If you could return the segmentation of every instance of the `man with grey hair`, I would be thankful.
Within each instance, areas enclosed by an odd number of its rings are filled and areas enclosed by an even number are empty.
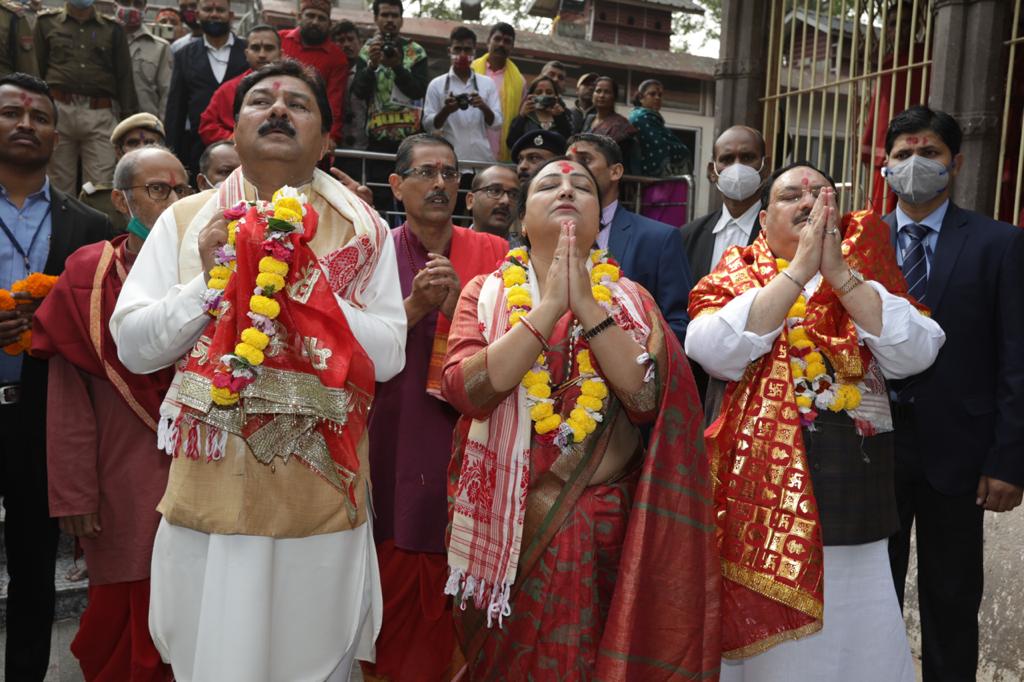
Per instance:
[[[156,446],[155,433],[159,417],[158,407],[174,373],[169,369],[147,376],[133,374],[119,361],[108,323],[124,279],[147,235],[161,213],[189,191],[185,169],[175,156],[163,148],[145,147],[122,156],[114,171],[113,204],[129,218],[128,232],[112,240],[83,247],[68,257],[63,275],[36,313],[32,351],[39,357],[49,357],[47,439],[48,507],[63,531],[78,538],[87,558],[90,582],[87,606],[71,648],[87,679],[164,679],[171,669],[162,662],[148,631],[151,553],[160,517],[155,508],[166,486],[170,461]]]

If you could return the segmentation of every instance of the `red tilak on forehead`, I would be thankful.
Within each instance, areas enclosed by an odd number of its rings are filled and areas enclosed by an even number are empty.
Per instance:
[[[278,81],[273,81],[272,84],[272,89],[275,93],[279,91],[280,90],[282,86],[280,82]]]
[[[570,148],[569,152],[572,154],[576,154],[578,153],[578,149],[575,144]]]
[[[26,93],[22,92],[20,96],[22,104],[27,107],[31,107],[34,103],[34,100],[32,96]]]
[[[574,170],[572,165],[568,162],[562,161],[559,165],[560,169],[563,174],[569,174]]]

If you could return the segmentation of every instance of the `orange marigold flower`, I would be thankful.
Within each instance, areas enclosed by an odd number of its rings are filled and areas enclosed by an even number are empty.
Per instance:
[[[7,311],[15,309],[15,300],[9,291],[4,289],[0,289],[0,311]]]

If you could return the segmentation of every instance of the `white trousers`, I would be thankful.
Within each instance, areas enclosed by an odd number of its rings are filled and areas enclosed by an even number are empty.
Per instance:
[[[784,642],[758,655],[742,660],[723,660],[721,682],[792,682],[800,680],[819,682],[915,682],[915,673],[905,627],[892,580],[886,539],[866,544],[851,546],[825,546],[824,551],[824,620],[822,629],[808,637]]]
[[[354,530],[295,539],[201,533],[161,521],[156,537],[152,560],[150,623],[152,638],[164,661],[170,662],[177,682],[318,682],[347,680],[355,658],[373,661],[373,645],[380,629],[382,606],[379,575],[370,522]]]

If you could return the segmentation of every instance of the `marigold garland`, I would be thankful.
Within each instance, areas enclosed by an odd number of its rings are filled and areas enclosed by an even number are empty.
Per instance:
[[[789,347],[790,365],[801,424],[810,428],[818,416],[818,410],[827,409],[835,413],[857,409],[862,400],[863,384],[837,383],[835,378],[829,371],[823,354],[809,338],[804,322],[807,300],[802,292],[788,311],[785,324],[786,341]],[[780,272],[790,265],[787,260],[779,258],[775,261]]]
[[[257,228],[262,228],[264,236],[262,248],[267,255],[260,259],[252,293],[249,300],[249,317],[253,324],[242,331],[232,353],[223,355],[213,377],[211,397],[217,405],[230,406],[238,402],[241,390],[256,380],[260,366],[265,362],[265,351],[276,331],[275,320],[281,312],[281,305],[274,297],[284,289],[294,246],[289,238],[291,234],[301,231],[303,217],[306,213],[306,197],[290,187],[284,187],[275,193],[270,204],[257,204]],[[204,303],[206,312],[218,318],[226,309],[227,302],[223,297],[224,290],[237,269],[235,247],[236,233],[245,220],[246,206],[242,204],[224,213],[229,220],[227,244],[219,249],[215,257],[216,266],[212,268]]]
[[[0,288],[0,311],[11,311],[22,305],[28,305],[46,297],[50,292],[57,281],[58,277],[38,272],[35,272],[20,280],[13,282],[10,291]],[[2,351],[8,355],[17,355],[28,350],[31,346],[31,330],[25,330],[19,336],[18,340],[3,347]],[[31,298],[15,298],[13,294],[26,294]]]
[[[521,383],[526,390],[526,401],[537,435],[554,434],[556,443],[565,448],[571,442],[580,443],[596,429],[598,422],[603,420],[602,409],[609,392],[604,381],[594,368],[589,349],[584,347],[577,351],[574,360],[579,373],[580,393],[565,420],[555,410],[555,402],[546,355],[541,353],[532,367],[524,376]],[[509,329],[514,326],[533,309],[529,283],[529,255],[527,249],[520,247],[509,251],[500,269],[505,288],[507,308],[509,312]],[[611,287],[621,276],[620,268],[604,249],[591,252],[591,261],[594,265],[591,272],[592,293],[596,301],[608,311],[612,311],[613,294]],[[566,375],[572,375],[570,366]]]

